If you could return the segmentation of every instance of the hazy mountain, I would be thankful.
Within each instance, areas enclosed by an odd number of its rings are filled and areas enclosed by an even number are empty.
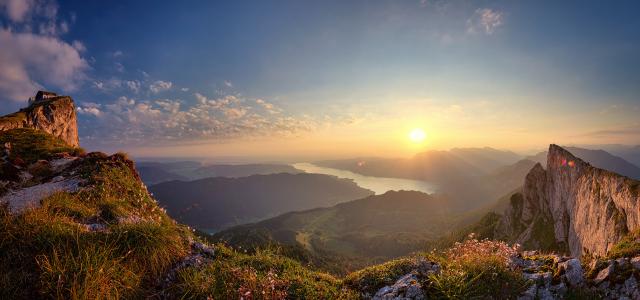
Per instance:
[[[395,177],[417,179],[437,182],[486,174],[500,167],[513,164],[522,158],[511,151],[502,151],[486,147],[484,148],[455,148],[448,151],[441,151],[433,150],[417,154],[413,157],[408,159],[361,158],[339,160],[321,161],[315,163],[319,165],[334,168],[347,170],[365,175],[385,177]]]
[[[215,165],[207,165],[199,168],[193,171],[193,173],[202,178],[209,177],[231,177],[235,178],[240,177],[244,177],[254,175],[262,175],[282,173],[288,173],[293,174],[304,173],[304,172],[289,165],[279,164],[244,164],[240,165],[222,164],[217,164]]]
[[[393,159],[371,158],[324,161],[316,163],[323,166],[349,170],[357,173],[372,176],[410,178],[432,182],[437,186],[437,193],[451,202],[450,208],[461,211],[472,210],[483,206],[521,185],[525,175],[534,163],[530,161],[521,161],[518,155],[509,151],[503,151],[490,148],[455,148],[448,151],[429,151],[418,154],[408,159]]]
[[[288,173],[295,174],[304,172],[289,165],[283,164],[216,164],[204,165],[200,162],[188,161],[179,161],[177,162],[142,162],[138,164],[138,169],[144,182],[149,185],[174,180],[188,181],[211,177],[230,177],[234,178],[255,175],[261,175],[283,173]]]
[[[170,181],[151,186],[150,190],[162,205],[167,208],[169,214],[181,222],[206,231],[215,231],[231,226],[260,220],[278,215],[287,212],[329,206],[342,202],[360,198],[371,195],[371,191],[358,187],[353,181],[325,175],[315,174],[294,174],[283,173],[267,175],[253,175],[248,177],[236,178],[219,177],[202,179],[194,181]]]
[[[574,155],[591,164],[595,167],[611,171],[635,179],[640,179],[640,167],[633,164],[620,157],[611,154],[603,150],[595,150],[573,147],[563,147],[568,151],[574,154]],[[547,152],[545,151],[528,158],[529,159],[545,165],[547,160]]]
[[[164,168],[158,166],[149,165],[145,166],[139,166],[137,168],[142,180],[145,184],[150,185],[159,183],[167,181],[178,180],[188,180],[189,178],[177,174],[170,171],[168,171]]]

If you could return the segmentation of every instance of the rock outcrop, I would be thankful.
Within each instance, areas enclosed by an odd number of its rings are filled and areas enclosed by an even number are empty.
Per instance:
[[[563,250],[576,257],[586,253],[604,256],[624,235],[640,228],[640,208],[638,204],[640,189],[640,182],[621,175],[594,167],[557,145],[550,145],[548,154],[546,171],[540,164],[535,165],[526,177],[522,192],[513,196],[510,205],[497,229],[497,236],[506,239],[517,242],[529,248],[550,248],[555,245],[556,250]]]
[[[79,146],[78,132],[76,110],[74,103],[71,97],[67,96],[58,96],[31,104],[30,106],[12,114],[0,117],[0,131],[3,131],[18,128],[31,128],[41,130],[60,138],[68,144],[75,147]]]

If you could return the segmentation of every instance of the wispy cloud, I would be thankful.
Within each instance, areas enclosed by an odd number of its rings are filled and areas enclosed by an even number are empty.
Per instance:
[[[632,125],[628,126],[625,126],[593,131],[587,132],[583,134],[579,135],[579,137],[593,137],[597,138],[624,137],[636,137],[636,138],[640,137],[640,125]]]
[[[138,100],[124,96],[109,104],[99,105],[92,103],[83,103],[79,105],[78,112],[87,116],[93,116],[94,120],[87,120],[85,131],[87,135],[82,138],[86,141],[96,143],[119,141],[151,143],[160,143],[172,141],[211,139],[216,140],[234,139],[252,137],[289,136],[312,130],[320,124],[308,116],[296,116],[286,114],[273,104],[261,99],[249,99],[234,95],[229,95],[212,98],[195,92],[196,104],[187,106],[184,101],[177,99]]]
[[[157,93],[171,89],[171,88],[173,85],[173,83],[169,81],[158,80],[149,85],[149,90],[153,93]]]
[[[472,16],[467,20],[467,32],[471,34],[475,34],[480,33],[490,35],[494,33],[496,29],[504,25],[504,14],[500,11],[487,8],[481,8],[476,10]]]

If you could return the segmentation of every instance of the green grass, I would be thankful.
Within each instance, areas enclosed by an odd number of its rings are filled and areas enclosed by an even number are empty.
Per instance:
[[[60,139],[44,132],[38,130],[25,128],[19,128],[0,132],[0,146],[4,147],[5,142],[11,143],[11,151],[10,160],[22,160],[25,164],[29,164],[41,159],[48,159],[57,154],[66,152],[77,156],[85,151],[83,149],[70,146]]]
[[[630,257],[634,257],[640,254],[640,231],[634,231],[624,237],[616,244],[610,249],[607,255],[609,258]]]
[[[243,296],[256,299],[358,299],[357,293],[352,290],[346,289],[341,280],[325,273],[312,271],[291,259],[283,257],[268,251],[260,251],[252,255],[248,255],[236,252],[219,244],[217,248],[218,254],[214,261],[202,268],[187,268],[179,271],[177,281],[170,289],[171,296],[180,299],[237,299]]]
[[[347,275],[344,280],[346,285],[355,290],[358,290],[373,295],[381,288],[387,285],[393,284],[398,278],[410,272],[415,267],[415,259],[411,258],[401,258],[381,264],[365,268]]]
[[[86,182],[82,191],[75,193],[60,192],[44,199],[40,207],[30,209],[19,215],[10,214],[4,207],[0,212],[0,299],[23,299],[48,297],[62,299],[108,299],[148,297],[154,295],[157,282],[172,265],[190,252],[188,241],[193,236],[186,228],[177,224],[161,210],[147,192],[134,169],[131,161],[121,154],[110,156],[97,153],[87,154],[75,169]],[[107,231],[90,232],[82,224],[101,223],[107,226]],[[44,151],[39,156],[48,154]]]

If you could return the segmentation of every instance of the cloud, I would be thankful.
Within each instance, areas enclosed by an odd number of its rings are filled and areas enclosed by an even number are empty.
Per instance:
[[[224,83],[225,86],[230,88],[234,86],[233,85],[231,81],[225,80]]]
[[[504,14],[499,11],[486,8],[482,8],[476,10],[471,18],[467,19],[467,32],[471,34],[481,33],[485,34],[490,35],[494,33],[496,29],[504,24]]]
[[[101,116],[102,112],[100,109],[101,105],[96,103],[86,102],[85,103],[81,103],[77,108],[77,112],[82,115],[91,115],[97,117]]]
[[[36,1],[30,0],[0,0],[0,8],[3,9],[11,21],[16,22],[21,22],[25,20],[28,14],[32,9]]]
[[[133,81],[126,81],[125,83],[129,89],[135,93],[137,93],[140,91],[141,85],[140,81],[136,80],[131,80]]]
[[[174,141],[203,140],[218,140],[254,137],[283,136],[296,135],[316,128],[320,124],[309,117],[270,113],[262,108],[267,102],[230,95],[211,98],[195,92],[196,104],[186,105],[180,99],[163,99],[140,101],[124,96],[102,107],[94,105],[82,105],[78,111],[83,114],[90,114],[98,117],[84,126],[86,135],[82,139],[90,143],[111,143],[115,141],[131,143],[164,143]],[[272,110],[281,110],[273,105]]]
[[[181,88],[180,90],[184,92],[188,92],[189,90],[189,88]]]
[[[640,125],[634,125],[630,126],[619,127],[601,130],[591,131],[578,136],[581,137],[595,137],[599,138],[614,137],[632,137],[630,136],[640,137]]]
[[[69,43],[59,38],[59,35],[69,32],[69,24],[64,20],[59,23],[57,19],[58,7],[56,1],[46,0],[0,0],[0,12],[8,17],[7,23],[0,23],[0,70],[0,100],[19,101],[24,101],[38,89],[61,89],[66,92],[75,91],[87,77],[86,73],[90,66],[81,54],[87,49],[81,41],[75,41]]]
[[[149,86],[149,90],[154,93],[157,93],[171,89],[173,83],[169,81],[165,81],[160,80],[156,81]]]
[[[114,58],[118,58],[123,56],[124,54],[121,50],[117,50],[113,52],[112,55]]]
[[[0,90],[1,98],[16,101],[24,101],[38,89],[43,87],[49,89],[60,88],[66,91],[74,91],[85,78],[89,65],[74,46],[54,37],[25,33],[19,33],[13,32],[9,29],[0,29],[0,44],[3,48],[0,52]]]
[[[125,70],[125,68],[123,64],[119,62],[116,62],[115,64],[115,68],[117,72],[123,73]]]
[[[98,80],[93,82],[93,86],[98,89],[102,91],[110,91],[121,88],[123,84],[122,80],[121,80],[117,78],[110,78],[112,79],[104,80]]]

